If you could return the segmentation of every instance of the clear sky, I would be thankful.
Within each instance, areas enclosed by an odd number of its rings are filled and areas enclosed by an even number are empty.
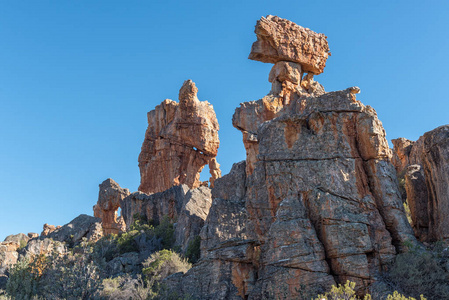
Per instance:
[[[98,185],[110,176],[122,186],[136,192],[140,180],[137,159],[146,128],[146,113],[166,98],[177,100],[178,92],[184,80],[191,79],[197,84],[200,100],[208,100],[214,106],[221,129],[219,133],[221,142],[218,159],[225,175],[234,163],[246,158],[240,132],[232,127],[231,120],[235,108],[242,102],[259,99],[269,92],[268,74],[272,65],[246,59],[256,38],[253,30],[257,19],[268,14],[277,15],[327,35],[332,55],[323,74],[315,77],[329,92],[357,85],[362,89],[357,99],[374,107],[385,127],[388,139],[403,137],[415,140],[426,131],[448,123],[449,102],[446,89],[449,81],[449,1],[260,1],[21,1],[0,1],[0,240],[12,233],[41,232],[43,223],[62,225],[82,213],[90,214],[98,196]]]

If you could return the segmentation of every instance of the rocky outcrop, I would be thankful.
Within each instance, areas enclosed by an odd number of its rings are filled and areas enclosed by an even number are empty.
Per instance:
[[[28,236],[22,233],[11,235],[7,236],[4,241],[0,243],[0,275],[3,275],[7,273],[10,267],[14,265],[17,261],[19,256],[17,251],[21,248],[25,247],[30,239]]]
[[[0,274],[5,274],[9,268],[10,267],[16,263],[18,259],[18,255],[17,250],[18,250],[20,246],[18,243],[14,242],[5,242],[5,241],[0,243]]]
[[[179,95],[179,103],[171,100],[165,100],[153,110],[148,113],[148,126],[139,158],[139,165],[141,177],[140,191],[148,194],[162,192],[176,185],[186,184],[191,189],[200,187],[200,173],[204,166],[208,163],[211,175],[210,183],[212,187],[215,179],[221,176],[219,165],[215,159],[219,145],[218,132],[219,127],[213,107],[206,101],[202,102],[198,100],[197,95],[198,90],[192,80],[186,80],[180,90]]]
[[[269,15],[257,21],[255,32],[257,36],[257,41],[253,43],[249,59],[270,63],[276,63],[280,61],[286,61],[295,62],[302,65],[305,72],[309,72],[313,74],[319,74],[323,72],[327,58],[330,54],[326,35],[314,32],[308,28],[304,28],[288,20],[280,18],[276,16]]]
[[[308,62],[283,58],[271,61],[262,57],[271,57],[284,38],[284,28],[290,28],[294,34],[297,24],[274,17],[260,20],[256,28],[258,39],[249,58],[275,63],[268,80],[273,84],[270,94],[260,100],[242,103],[233,116],[233,125],[243,133],[243,140],[247,153],[246,164],[235,165],[230,173],[217,181],[212,193],[213,203],[201,234],[202,259],[188,273],[167,280],[168,284],[202,299],[262,299],[284,295],[288,298],[298,298],[303,285],[313,291],[327,288],[336,282],[355,281],[360,292],[367,291],[378,275],[394,258],[397,251],[401,251],[404,242],[417,243],[406,217],[399,192],[397,179],[384,129],[373,108],[363,105],[355,96],[360,90],[356,86],[342,91],[325,93],[324,88],[307,75],[301,79],[302,70],[312,72]],[[287,36],[285,45],[306,44],[312,40],[320,43],[319,37],[308,39],[314,34]],[[281,27],[275,24],[290,24]],[[264,55],[254,55],[258,51]]]
[[[83,214],[74,219],[69,223],[50,233],[46,237],[56,241],[68,243],[72,247],[80,243],[84,239],[91,242],[99,240],[103,236],[103,232],[101,224],[101,219]]]
[[[113,234],[117,234],[126,230],[126,226],[124,222],[123,218],[118,216],[118,210],[120,207],[120,201],[122,200],[130,194],[129,190],[121,188],[114,180],[109,178],[102,182],[99,186],[99,193],[98,200],[97,204],[93,208],[94,216],[101,219],[103,230],[104,235]]]
[[[134,223],[134,218],[138,216],[158,225],[162,221],[164,217],[168,217],[171,221],[175,223],[175,245],[180,246],[183,251],[186,249],[190,241],[199,235],[200,231],[209,212],[212,200],[211,199],[210,188],[202,186],[198,188],[190,190],[187,185],[179,185],[171,188],[163,192],[149,195],[141,192],[137,192],[133,193],[121,201],[122,214],[125,222],[128,228]]]
[[[415,142],[410,142],[411,148],[404,151],[403,145],[395,145],[394,151],[400,155],[400,153],[406,153],[404,160],[411,165],[407,168],[405,186],[407,193],[407,200],[411,209],[412,218],[415,228],[415,233],[422,241],[435,241],[445,239],[449,239],[449,229],[447,225],[449,222],[449,125],[445,125],[437,128],[431,131],[427,132]]]
[[[19,257],[26,258],[32,260],[36,257],[40,255],[44,255],[48,256],[54,253],[61,254],[65,254],[67,251],[67,246],[64,242],[56,241],[50,238],[44,238],[39,238],[30,240],[26,247],[19,251]]]
[[[59,226],[52,225],[45,223],[43,226],[43,231],[41,232],[41,236],[46,236],[57,229],[61,228],[61,226],[57,225]]]
[[[27,235],[23,233],[21,233],[14,235],[10,235],[5,238],[4,242],[12,242],[21,245],[25,244],[29,241],[30,237]]]

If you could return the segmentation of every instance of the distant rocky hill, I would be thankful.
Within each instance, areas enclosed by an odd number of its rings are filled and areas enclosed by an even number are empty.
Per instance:
[[[56,251],[61,257],[76,249],[87,256],[84,242],[105,246],[102,278],[114,278],[125,273],[135,277],[143,271],[142,267],[156,250],[172,248],[195,264],[188,272],[171,274],[163,282],[166,289],[198,299],[276,299],[281,296],[288,300],[304,297],[304,291],[315,293],[328,290],[332,285],[349,281],[356,283],[356,292],[360,295],[371,291],[381,282],[398,255],[410,249],[422,248],[422,243],[449,239],[449,124],[424,134],[417,142],[401,139],[393,140],[394,150],[389,149],[384,128],[374,109],[357,100],[358,87],[350,87],[341,91],[327,92],[313,77],[323,72],[330,52],[326,36],[273,15],[258,20],[255,30],[257,38],[251,49],[249,59],[274,64],[267,78],[272,84],[271,92],[260,100],[244,102],[236,109],[232,120],[234,127],[242,133],[247,160],[233,164],[231,172],[222,177],[216,157],[219,145],[218,124],[213,107],[197,98],[197,86],[190,80],[185,81],[179,92],[179,103],[167,99],[147,114],[148,124],[139,159],[141,179],[139,191],[132,193],[110,178],[100,184],[98,203],[94,207],[94,217],[82,215],[59,228],[46,224],[41,235],[34,234],[10,236],[0,244],[0,282],[4,287],[12,266],[22,257],[30,259]],[[200,182],[199,174],[207,163],[211,173],[210,182]],[[410,206],[412,225],[408,222],[404,206],[404,200]],[[171,224],[162,233],[153,228],[167,221]]]

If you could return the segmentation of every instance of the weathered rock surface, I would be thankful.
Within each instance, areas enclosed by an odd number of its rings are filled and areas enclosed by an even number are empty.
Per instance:
[[[126,230],[126,226],[123,219],[118,216],[118,210],[120,207],[120,201],[122,200],[130,194],[129,190],[121,188],[113,179],[109,178],[102,182],[99,186],[99,195],[97,204],[93,208],[94,216],[101,219],[103,230],[104,235],[113,234],[117,234]]]
[[[0,274],[4,274],[8,271],[10,267],[16,263],[18,259],[18,255],[17,251],[20,247],[19,243],[13,242],[5,242],[5,241],[0,243]]]
[[[247,153],[246,164],[236,164],[230,173],[217,181],[212,191],[213,203],[201,234],[202,258],[188,273],[167,278],[167,283],[179,291],[192,294],[201,299],[264,299],[284,295],[288,298],[297,298],[302,284],[313,290],[326,289],[336,282],[343,283],[349,280],[356,282],[360,292],[367,291],[382,269],[390,263],[406,241],[417,243],[406,217],[399,192],[396,174],[384,130],[373,108],[364,105],[354,97],[361,90],[356,87],[336,92],[325,93],[324,89],[309,76],[300,79],[303,71],[320,73],[325,65],[312,71],[304,61],[296,61],[290,58],[270,59],[283,51],[282,46],[298,53],[294,45],[310,43],[309,36],[297,34],[293,23],[273,17],[261,20],[256,27],[258,40],[253,47],[250,58],[276,63],[268,78],[273,85],[269,95],[260,100],[242,103],[233,116],[233,125],[243,133],[243,140]],[[316,45],[322,45],[324,38],[315,37]],[[326,44],[315,52],[328,52]],[[284,38],[282,25],[289,32]]]
[[[54,231],[47,235],[47,237],[55,241],[63,242],[67,243],[72,246],[77,244],[81,242],[84,237],[88,241],[96,241],[103,236],[103,232],[101,224],[101,219],[83,214],[74,219],[69,223]]]
[[[19,256],[17,251],[22,247],[26,246],[30,238],[26,235],[22,233],[11,235],[7,236],[4,241],[0,243],[0,275],[8,272],[9,268],[13,266],[17,261]]]
[[[422,241],[435,241],[443,239],[449,239],[449,203],[449,125],[444,125],[437,128],[431,131],[427,132],[415,142],[410,142],[411,149],[404,150],[402,145],[395,145],[395,151],[400,157],[400,153],[405,153],[404,161],[408,162],[411,166],[407,168],[406,177],[406,181],[407,201],[410,205],[412,217],[415,226],[415,232]]]
[[[19,251],[19,256],[28,258],[32,259],[40,255],[49,255],[53,253],[64,254],[68,251],[65,243],[58,241],[54,241],[53,239],[40,237],[40,238],[30,240],[26,247]]]
[[[399,174],[405,170],[411,163],[410,162],[410,153],[413,146],[415,142],[404,138],[399,138],[397,139],[393,139],[392,141],[394,148],[393,154],[392,161],[398,174]]]
[[[257,36],[257,41],[253,44],[249,58],[255,60],[267,63],[275,63],[279,61],[286,61],[295,62],[301,64],[305,72],[309,72],[313,74],[318,74],[322,73],[327,59],[330,53],[327,41],[327,37],[323,34],[316,33],[307,28],[304,28],[288,20],[280,18],[276,16],[269,15],[257,21],[255,32]]]
[[[29,236],[22,233],[21,233],[14,235],[10,235],[5,238],[4,242],[13,242],[19,244],[19,245],[25,243],[25,244],[29,241],[30,237]]]
[[[152,221],[156,224],[160,223],[165,216],[176,223],[175,228],[176,245],[180,246],[183,251],[185,250],[191,240],[195,238],[199,233],[209,212],[212,200],[209,188],[203,186],[190,190],[187,185],[179,185],[171,188],[163,192],[149,195],[141,192],[137,192],[133,193],[121,201],[122,214],[125,222],[128,228],[134,221],[134,216],[139,216]]]
[[[427,189],[425,182],[425,175],[421,165],[416,164],[406,167],[404,176],[405,182],[405,187],[407,198],[407,202],[409,206],[411,215],[413,230],[414,228],[415,235],[419,240],[424,242],[428,240],[429,221],[428,198],[429,200]]]
[[[176,185],[185,184],[191,189],[200,187],[200,173],[205,165],[209,164],[211,176],[210,183],[213,187],[214,180],[221,176],[219,165],[215,159],[219,145],[218,132],[219,127],[213,107],[206,101],[202,102],[198,100],[197,95],[198,90],[192,80],[186,80],[180,90],[179,95],[179,103],[171,100],[165,100],[153,110],[148,113],[148,126],[139,158],[139,165],[141,177],[140,191],[148,194],[162,192]]]

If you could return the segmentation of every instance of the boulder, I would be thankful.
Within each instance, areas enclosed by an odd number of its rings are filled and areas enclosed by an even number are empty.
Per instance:
[[[258,20],[255,29],[257,40],[252,46],[249,59],[255,60],[267,63],[276,63],[280,61],[286,61],[299,63],[302,67],[303,71],[315,74],[319,74],[323,72],[327,58],[330,54],[327,38],[324,34],[314,32],[308,28],[304,28],[288,20],[280,18],[276,16],[269,15]]]
[[[14,235],[10,235],[5,238],[4,242],[13,242],[19,244],[19,245],[24,244],[26,245],[30,238],[29,236],[22,233],[21,233]]]
[[[42,237],[46,236],[57,229],[61,228],[61,226],[50,225],[50,224],[45,223],[43,226],[43,232],[42,230],[41,235]]]
[[[130,194],[129,190],[121,188],[113,179],[109,178],[102,182],[99,186],[99,193],[98,200],[97,204],[93,208],[94,216],[101,219],[103,231],[104,235],[113,234],[117,234],[126,230],[126,226],[122,218],[118,216],[118,210],[120,207],[120,201],[122,200]]]
[[[26,235],[31,239],[39,237],[39,235],[40,234],[31,232]]]
[[[198,90],[192,80],[186,80],[180,90],[179,95],[179,103],[171,100],[165,100],[153,110],[148,113],[148,126],[139,158],[139,164],[141,179],[139,191],[148,194],[162,192],[176,185],[186,184],[190,189],[200,187],[200,171],[208,163],[211,175],[210,183],[213,187],[214,180],[221,176],[219,165],[215,159],[219,145],[218,132],[219,127],[213,107],[206,101],[202,102],[198,100],[197,95]]]

